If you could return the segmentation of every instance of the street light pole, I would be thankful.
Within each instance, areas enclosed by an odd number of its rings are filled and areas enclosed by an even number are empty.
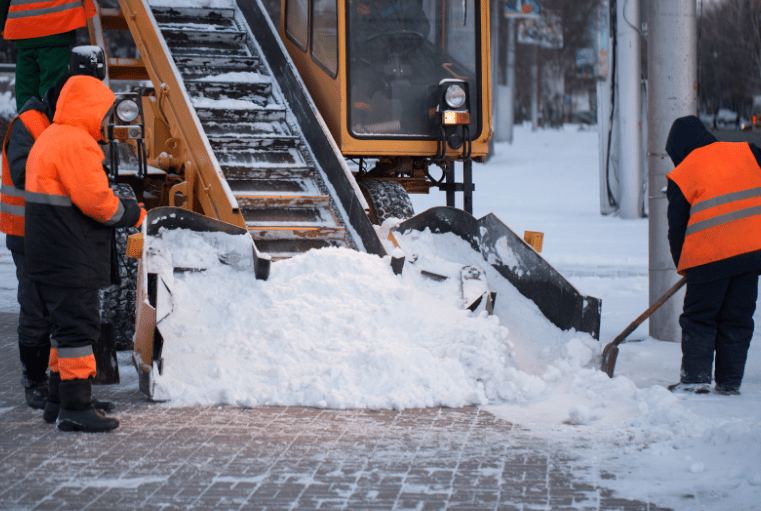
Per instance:
[[[668,229],[667,220],[666,175],[673,169],[673,165],[665,150],[666,139],[673,121],[679,117],[696,114],[697,102],[697,55],[696,0],[658,0],[649,2],[648,51],[648,175],[649,237],[649,297],[651,305],[679,279],[671,257],[667,237]],[[678,342],[682,339],[678,322],[684,295],[683,291],[666,303],[649,318],[650,335],[660,340]]]
[[[616,50],[618,62],[616,82],[619,94],[618,130],[619,142],[618,165],[620,180],[620,202],[619,213],[622,218],[633,219],[643,217],[643,169],[642,124],[641,71],[640,18],[639,0],[617,0],[617,46]]]

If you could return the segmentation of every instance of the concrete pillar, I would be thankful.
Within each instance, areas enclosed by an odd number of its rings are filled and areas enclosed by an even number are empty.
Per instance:
[[[616,56],[617,60],[616,81],[619,92],[619,107],[618,123],[619,149],[618,162],[620,185],[619,215],[626,219],[641,218],[643,211],[643,170],[641,98],[641,48],[639,31],[640,19],[639,0],[618,0],[616,8],[617,12],[616,24],[617,43]]]
[[[616,199],[618,195],[617,178],[613,173],[617,166],[609,152],[618,154],[613,150],[617,145],[617,131],[613,129],[614,122],[611,118],[613,105],[611,96],[613,77],[613,66],[614,56],[611,51],[612,47],[612,35],[610,31],[610,4],[608,0],[601,0],[599,10],[597,44],[600,54],[599,59],[606,59],[600,63],[600,70],[605,72],[605,79],[596,81],[597,110],[599,171],[600,181],[600,211],[604,216],[613,213],[619,208]]]
[[[502,9],[502,2],[499,0],[490,2],[490,34],[491,76],[492,106],[492,136],[489,142],[489,149],[487,158],[494,154],[494,143],[499,140],[499,120],[504,114],[499,99],[500,96],[498,47],[499,41],[499,31],[500,17]]]
[[[512,143],[513,139],[514,113],[515,93],[515,55],[516,51],[515,32],[515,19],[511,17],[507,21],[507,58],[505,74],[505,86],[499,86],[498,97],[499,105],[498,109],[500,116],[497,123],[497,140]]]
[[[649,200],[649,295],[651,304],[669,289],[679,278],[672,261],[667,238],[667,220],[666,175],[673,169],[673,165],[665,150],[667,135],[674,120],[685,115],[695,115],[697,104],[697,59],[696,0],[657,0],[649,3],[648,50],[648,174]],[[681,341],[681,330],[678,324],[678,318],[682,309],[684,295],[683,291],[673,297],[651,316],[649,321],[650,335],[660,340],[677,342]]]
[[[538,105],[539,101],[538,97],[539,89],[538,55],[538,46],[535,44],[531,44],[531,65],[530,69],[531,77],[531,85],[532,89],[531,94],[531,111],[532,131],[536,131],[538,127]]]

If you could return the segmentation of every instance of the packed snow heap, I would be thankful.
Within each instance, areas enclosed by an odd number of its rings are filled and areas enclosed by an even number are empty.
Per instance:
[[[164,339],[162,376],[157,375],[155,397],[177,404],[294,405],[336,408],[395,408],[477,405],[534,398],[547,390],[547,383],[589,363],[599,353],[599,344],[588,335],[561,331],[542,316],[537,307],[497,274],[469,244],[454,235],[413,232],[397,237],[408,259],[402,275],[396,276],[385,258],[346,249],[328,248],[274,263],[268,281],[257,281],[245,263],[230,264],[230,253],[245,253],[248,237],[167,229],[150,241],[152,265],[204,271],[157,271],[172,289],[173,312],[159,324]],[[495,315],[464,309],[459,272],[465,264],[485,269],[490,289],[497,292]],[[452,278],[429,279],[431,273]]]

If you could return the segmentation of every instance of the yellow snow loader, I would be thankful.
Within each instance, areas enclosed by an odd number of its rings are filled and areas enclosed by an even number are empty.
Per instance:
[[[450,169],[455,161],[482,160],[490,133],[488,2],[438,0],[416,4],[417,27],[404,26],[369,32],[358,18],[365,9],[354,0],[327,2],[303,0],[285,4],[282,40],[259,0],[246,0],[219,7],[182,6],[174,0],[161,7],[158,0],[119,0],[119,8],[102,8],[89,24],[91,43],[107,50],[130,34],[136,49],[134,59],[107,55],[108,82],[121,98],[138,104],[118,110],[111,127],[114,141],[109,150],[110,171],[116,183],[129,184],[149,211],[141,235],[131,237],[129,249],[140,257],[134,309],[136,313],[133,359],[139,373],[141,390],[152,398],[154,375],[163,368],[161,323],[172,311],[170,272],[194,271],[149,252],[150,240],[166,230],[180,229],[251,236],[251,245],[244,244],[239,253],[219,256],[225,264],[245,258],[258,279],[266,279],[273,263],[316,248],[343,247],[386,256],[384,245],[371,221],[383,216],[382,200],[368,191],[368,181],[388,182],[415,192],[441,185],[449,192],[473,190],[469,183],[455,184],[448,169],[448,184],[432,179],[426,170],[432,162]],[[599,334],[600,300],[580,294],[531,247],[490,214],[479,221],[464,211],[438,207],[408,219],[396,228],[452,232],[463,238],[560,328]],[[376,158],[375,170],[352,172],[344,157]],[[313,69],[305,71],[285,49],[297,47]],[[310,73],[325,73],[316,89]],[[426,69],[415,64],[421,57],[432,61]],[[371,15],[384,16],[366,6]]]

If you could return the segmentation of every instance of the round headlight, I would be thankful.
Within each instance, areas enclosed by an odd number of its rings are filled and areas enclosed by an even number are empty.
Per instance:
[[[466,99],[466,93],[463,87],[459,85],[455,84],[448,87],[445,93],[445,100],[449,107],[454,108],[458,108],[462,107],[465,103]]]
[[[122,122],[128,123],[134,121],[138,117],[139,113],[139,108],[136,102],[132,100],[122,100],[117,106],[115,112],[118,119]]]

